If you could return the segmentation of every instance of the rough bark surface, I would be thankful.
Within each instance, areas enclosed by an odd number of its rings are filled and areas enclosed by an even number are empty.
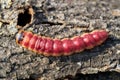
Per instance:
[[[0,3],[0,79],[3,80],[11,80],[28,79],[30,78],[35,79],[39,78],[39,80],[53,80],[62,78],[71,75],[69,76],[74,76],[79,73],[82,74],[92,74],[100,72],[113,71],[117,72],[119,73],[115,73],[119,75],[120,69],[120,5],[120,1],[118,0],[63,0],[1,0]],[[52,57],[46,57],[42,55],[36,54],[32,52],[27,50],[16,44],[15,39],[16,33],[18,32],[18,28],[16,27],[18,24],[18,14],[29,6],[33,7],[34,13],[35,13],[31,24],[28,24],[27,28],[24,30],[30,31],[34,32],[33,33],[48,37],[55,38],[59,38],[59,39],[71,37],[95,30],[96,29],[104,29],[108,31],[109,33],[109,38],[101,45],[93,49],[84,51],[79,53],[76,53],[70,56]],[[118,78],[111,79],[116,80],[120,80],[119,76],[116,77]],[[98,77],[98,78],[102,80],[102,77]],[[84,77],[83,79],[80,80],[84,80]]]

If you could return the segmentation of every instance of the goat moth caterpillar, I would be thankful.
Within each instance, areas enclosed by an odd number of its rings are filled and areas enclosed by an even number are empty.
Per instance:
[[[86,49],[90,49],[101,44],[107,39],[108,35],[107,31],[103,30],[95,30],[89,33],[86,33],[80,36],[76,36],[71,38],[57,39],[53,39],[46,37],[41,36],[28,31],[20,30],[17,34],[16,36],[16,40],[17,44],[21,45],[21,46],[30,50],[39,53],[37,54],[42,54],[46,56],[57,56],[66,55],[70,55],[76,52],[80,52]]]

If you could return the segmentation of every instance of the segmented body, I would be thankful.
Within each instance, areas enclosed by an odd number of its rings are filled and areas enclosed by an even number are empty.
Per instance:
[[[27,49],[31,50],[40,54],[42,54],[46,56],[54,56],[67,55],[71,55],[71,54],[76,52],[80,52],[86,49],[90,49],[101,44],[107,39],[108,35],[108,33],[104,30],[96,30],[90,33],[86,33],[80,36],[76,36],[72,38],[66,38],[61,40],[59,39],[53,39],[45,37],[40,36],[32,33],[33,32],[22,31],[23,30],[19,31],[19,32],[16,37],[16,42],[23,47],[27,48]]]

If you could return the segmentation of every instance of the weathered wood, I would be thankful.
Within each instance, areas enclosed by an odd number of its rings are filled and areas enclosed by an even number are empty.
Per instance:
[[[27,79],[30,77],[34,78],[32,79],[40,78],[38,79],[52,80],[65,77],[69,75],[73,76],[79,73],[86,74],[92,74],[100,72],[113,71],[120,72],[120,15],[120,4],[119,6],[120,1],[118,0],[110,0],[106,1],[96,0],[91,1],[87,0],[20,0],[22,1],[14,0],[13,2],[10,0],[6,1],[5,0],[1,0],[0,3],[1,7],[0,8],[0,79],[6,80]],[[99,46],[95,48],[90,50],[86,50],[83,52],[69,56],[53,57],[46,57],[42,55],[39,55],[27,50],[22,48],[22,47],[17,45],[15,41],[15,36],[18,31],[17,24],[18,26],[18,18],[19,13],[24,12],[24,10],[28,9],[29,5],[33,8],[34,12],[34,16],[32,21],[31,24],[27,24],[25,29],[34,33],[53,38],[58,38],[62,39],[63,38],[72,37],[78,35],[97,29],[104,29],[108,31],[109,33],[109,37],[106,42]],[[7,4],[3,4],[4,1]]]

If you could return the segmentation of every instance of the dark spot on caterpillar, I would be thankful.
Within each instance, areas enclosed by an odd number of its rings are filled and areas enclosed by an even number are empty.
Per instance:
[[[18,43],[23,40],[23,36],[24,37],[22,32],[20,32],[20,33],[16,35],[17,40],[17,44]]]

